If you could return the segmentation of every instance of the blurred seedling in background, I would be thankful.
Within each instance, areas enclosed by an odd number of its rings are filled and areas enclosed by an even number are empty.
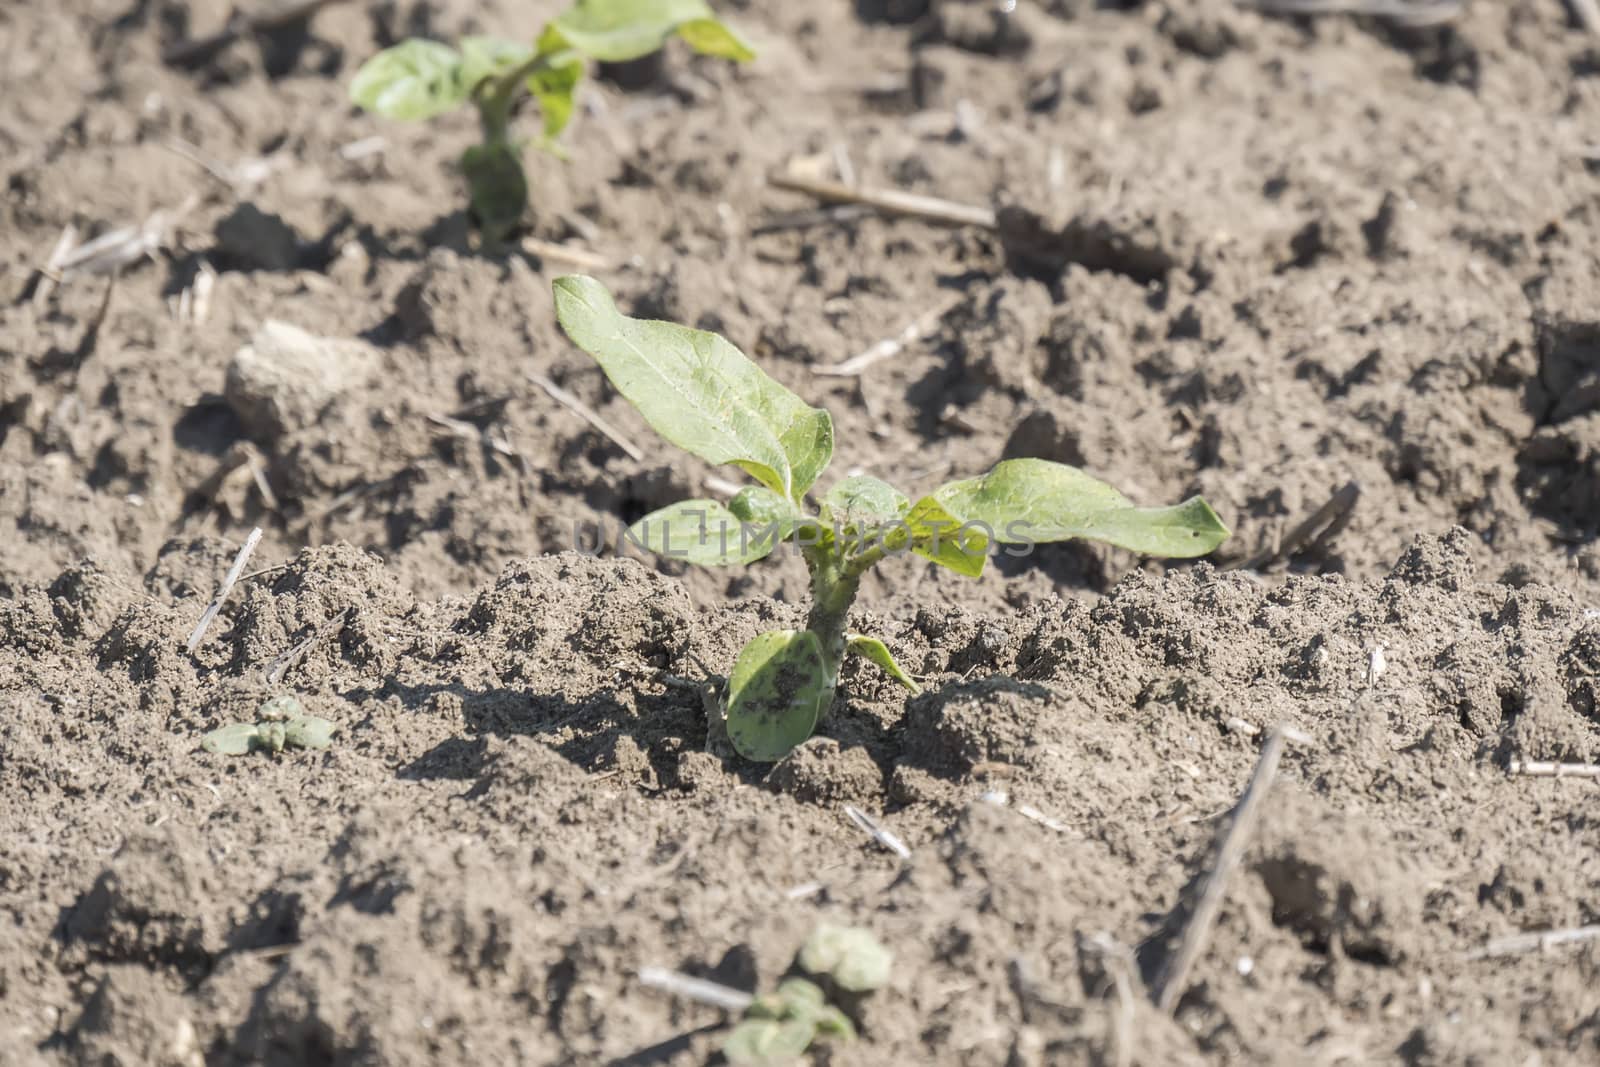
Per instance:
[[[233,723],[213,731],[202,740],[202,748],[209,752],[228,755],[243,755],[253,751],[266,751],[276,754],[287,748],[323,749],[328,747],[336,725],[327,719],[307,714],[294,696],[279,696],[265,701],[258,710],[256,723]]]
[[[797,955],[796,968],[812,977],[790,977],[781,981],[774,993],[757,996],[725,1040],[722,1051],[730,1063],[741,1065],[793,1063],[818,1037],[855,1038],[855,1028],[848,1013],[830,1001],[830,992],[840,999],[858,997],[884,987],[889,981],[893,955],[867,930],[824,924],[815,931]]]
[[[1173,507],[1138,508],[1117,490],[1073,467],[1037,459],[1004,460],[982,476],[954,481],[913,501],[875,476],[853,475],[838,481],[811,512],[805,499],[833,456],[834,430],[828,411],[808,406],[717,334],[622,315],[604,285],[586,276],[570,275],[554,281],[558,320],[569,338],[596,359],[613,385],[665,439],[710,462],[736,466],[757,481],[728,502],[690,499],[653,512],[629,528],[630,540],[656,553],[704,566],[750,564],[791,541],[810,568],[812,600],[806,628],[768,631],[752,639],[736,658],[725,692],[725,724],[734,749],[751,760],[774,762],[810,736],[832,704],[842,659],[847,651],[871,661],[912,692],[918,689],[880,639],[847,631],[847,618],[864,572],[887,557],[911,552],[966,576],[977,577],[997,545],[1023,546],[1078,538],[1100,541],[1152,556],[1193,557],[1211,552],[1229,533],[1206,502],[1197,496]]]
[[[699,53],[740,61],[752,59],[755,54],[731,29],[716,19],[706,0],[580,0],[549,23],[532,44],[493,37],[464,37],[456,48],[431,40],[411,38],[372,57],[357,73],[349,89],[353,103],[392,120],[423,120],[472,104],[477,110],[482,132],[481,142],[466,150],[461,163],[469,185],[472,213],[487,244],[497,244],[516,228],[528,203],[528,183],[522,161],[522,143],[511,136],[511,118],[525,94],[537,100],[542,116],[542,146],[557,152],[556,140],[570,120],[587,60],[622,63],[656,53],[675,35]]]

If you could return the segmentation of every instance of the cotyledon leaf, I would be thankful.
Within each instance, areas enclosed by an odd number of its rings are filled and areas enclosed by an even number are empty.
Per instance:
[[[557,318],[569,338],[597,360],[613,384],[666,440],[709,461],[737,465],[779,495],[796,500],[824,469],[832,453],[832,424],[827,412],[810,406],[774,380],[719,335],[666,322],[634,319],[621,314],[604,285],[585,275],[567,275],[554,281]]]
[[[222,727],[207,734],[202,741],[202,748],[209,752],[228,755],[242,755],[251,751],[256,745],[259,729],[253,724],[236,723]]]
[[[628,536],[635,543],[667,558],[681,559],[702,566],[713,566],[749,563],[768,556],[787,533],[780,524],[743,520],[731,509],[714,500],[690,500],[679,502],[651,513],[629,527]]]
[[[734,1026],[721,1048],[727,1062],[742,1067],[765,1065],[776,1067],[794,1063],[808,1048],[818,1031],[815,1019],[774,1019],[757,1017],[743,1020]]]
[[[546,32],[557,31],[569,46],[605,63],[633,60],[659,50],[670,36],[680,32],[692,47],[709,54],[737,60],[753,59],[754,52],[727,27],[718,22],[706,0],[578,0],[572,7],[554,19]]]
[[[802,947],[798,956],[799,965],[810,974],[831,976],[840,987],[851,992],[864,992],[882,988],[890,979],[893,958],[891,952],[867,929],[829,924],[823,924],[818,926]]]
[[[317,716],[303,715],[289,719],[284,725],[286,744],[295,747],[315,750],[327,748],[331,742],[331,737],[336,729],[335,723]]]
[[[728,680],[727,732],[734,747],[746,759],[772,763],[809,738],[834,691],[824,667],[819,639],[810,630],[779,630],[762,633],[743,646]]]
[[[1203,498],[1195,497],[1172,507],[1138,508],[1116,489],[1075,468],[1039,459],[1016,459],[1001,462],[984,475],[949,483],[936,491],[934,497],[961,521],[982,523],[1003,543],[1038,543],[1078,538],[1100,541],[1148,555],[1182,558],[1204,555],[1222,543],[1230,533]]]
[[[463,59],[457,51],[439,42],[422,39],[410,39],[377,54],[362,65],[350,85],[350,100],[359,106],[387,118],[402,120],[421,120],[452,110],[466,102],[472,87],[463,80]]]
[[[881,640],[865,635],[852,633],[847,635],[847,650],[861,656],[877,665],[913,694],[921,692],[919,684],[901,668],[886,645]]]

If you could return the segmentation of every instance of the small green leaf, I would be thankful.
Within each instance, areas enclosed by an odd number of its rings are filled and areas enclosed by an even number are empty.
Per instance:
[[[470,95],[484,79],[502,76],[531,61],[534,55],[533,49],[519,42],[486,36],[468,36],[459,41],[461,56],[461,81]]]
[[[291,694],[283,694],[268,699],[261,704],[257,711],[257,721],[285,721],[304,712],[299,700]]]
[[[909,533],[911,551],[966,576],[978,577],[986,564],[989,539],[981,529],[964,526],[963,520],[950,512],[934,496],[920,498],[910,509],[902,522]],[[902,548],[906,537],[899,531],[885,538],[885,544],[892,549]]]
[[[890,978],[893,958],[889,950],[881,944],[871,932],[862,928],[823,924],[815,930],[802,947],[799,956],[800,966],[810,974],[831,976],[841,988],[851,992],[865,992],[878,989],[887,984]]]
[[[775,762],[810,737],[833,689],[824,667],[820,644],[815,634],[807,630],[778,630],[760,634],[743,647],[728,680],[727,730],[733,746],[745,758],[761,762]]]
[[[463,155],[462,166],[469,185],[471,210],[485,242],[491,245],[497,244],[512,233],[520,223],[528,201],[528,186],[519,151],[515,147],[500,140],[469,147]]]
[[[464,82],[462,57],[453,49],[438,42],[421,39],[411,39],[379,53],[364,63],[351,83],[350,98],[356,105],[387,118],[402,120],[421,120],[452,110],[466,102],[471,88]]]
[[[852,1040],[856,1037],[855,1027],[850,1018],[837,1007],[828,1005],[814,1018],[818,1034],[837,1036],[847,1041]]]
[[[606,62],[624,62],[658,51],[670,36],[689,27],[690,44],[699,50],[732,59],[752,59],[753,53],[731,31],[717,23],[707,0],[577,0],[573,7],[555,18],[550,25],[570,46],[591,57]]]
[[[329,720],[317,716],[303,715],[289,719],[284,725],[284,739],[286,744],[293,747],[316,750],[325,749],[330,745],[332,736],[337,726]]]
[[[847,638],[847,646],[848,650],[869,660],[877,665],[913,694],[920,693],[920,686],[900,667],[887,647],[881,640],[861,634],[850,634]]]
[[[575,108],[577,88],[585,72],[585,63],[581,54],[571,49],[554,25],[546,26],[537,44],[536,54],[545,61],[540,68],[529,73],[526,85],[539,104],[543,121],[544,147],[559,153],[554,141],[569,123]]]
[[[825,1008],[826,996],[820,986],[809,980],[802,978],[788,978],[780,982],[776,994],[784,1013],[791,1017],[802,1018],[815,1016]]]
[[[966,521],[984,523],[1002,543],[1050,542],[1076,538],[1100,541],[1148,555],[1182,558],[1204,555],[1217,547],[1230,533],[1205,501],[1198,496],[1174,507],[1138,508],[1117,490],[1075,468],[1039,459],[1017,459],[1001,462],[983,476],[951,482],[933,494],[952,513]]]
[[[853,526],[859,530],[884,524],[902,518],[910,507],[906,497],[891,485],[875,477],[864,475],[852,475],[841,480],[832,487],[823,499],[823,505],[830,519],[842,526]]]
[[[694,51],[711,56],[741,62],[755,59],[755,52],[738,34],[725,24],[714,18],[700,18],[681,23],[676,30],[678,34]]]
[[[287,728],[285,723],[276,721],[270,721],[256,725],[257,735],[254,747],[276,753],[281,753],[287,742]]]
[[[758,524],[781,523],[798,519],[798,513],[793,503],[786,498],[762,486],[747,486],[734,496],[728,505],[729,509],[740,521]]]
[[[714,566],[749,563],[768,556],[786,533],[780,525],[743,522],[727,507],[713,500],[687,500],[652,512],[629,528],[628,535],[636,543],[664,557],[684,560],[702,566]]]
[[[722,1053],[731,1065],[772,1065],[789,1064],[805,1053],[816,1033],[816,1024],[809,1020],[785,1020],[750,1018],[736,1024],[722,1046]]]
[[[202,748],[209,752],[227,755],[242,755],[248,753],[256,744],[258,737],[258,728],[253,724],[236,723],[225,726],[211,732],[202,741]]]
[[[636,319],[621,315],[605,286],[584,275],[558,277],[554,284],[558,320],[570,339],[598,361],[612,383],[666,440],[711,462],[738,465],[778,495],[797,500],[832,457],[832,423],[827,411],[810,407],[770,377],[721,336],[671,323]]]

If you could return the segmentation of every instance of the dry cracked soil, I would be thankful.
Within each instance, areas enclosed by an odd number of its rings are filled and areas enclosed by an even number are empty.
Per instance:
[[[0,1063],[24,1065],[690,1064],[716,1061],[727,1014],[641,984],[640,968],[665,967],[746,991],[772,989],[819,922],[868,927],[896,956],[889,987],[852,1005],[860,1040],[813,1047],[822,1064],[1576,1064],[1600,1062],[1600,941],[1513,939],[1600,925],[1600,819],[1594,778],[1511,774],[1524,761],[1600,764],[1600,48],[1558,0],[1372,3],[1353,14],[1203,0],[836,0],[718,3],[760,52],[738,69],[671,48],[660,65],[600,72],[583,90],[565,161],[529,153],[535,196],[521,245],[488,255],[472,235],[456,160],[476,134],[471,115],[398,126],[350,108],[344,87],[362,59],[408,35],[531,34],[556,4],[466,0],[353,1],[204,50],[178,47],[231,25],[221,0],[64,0],[0,10]],[[1075,543],[999,561],[977,582],[900,559],[872,574],[858,608],[924,687],[917,697],[856,666],[820,735],[770,768],[732,758],[710,735],[700,684],[757,632],[804,618],[805,568],[787,553],[738,573],[574,549],[576,528],[620,525],[729,476],[668,451],[553,324],[549,282],[580,263],[632,313],[715,328],[838,422],[836,472],[869,472],[916,492],[1024,454],[1078,464],[1148,504],[1204,492],[1235,533],[1209,561],[1167,565]],[[1268,730],[1298,730],[1171,1010],[1150,995],[1178,953]],[[201,751],[199,738],[284,693],[339,725],[328,750],[230,758]],[[767,182],[780,169],[994,209],[992,228],[826,207]],[[130,260],[114,273],[45,270],[65,232],[78,244],[121,229]],[[192,653],[185,641],[252,527],[265,534],[221,615]],[[915,325],[912,340],[856,377],[817,374]],[[887,852],[843,815],[848,804],[880,821],[910,853]]]

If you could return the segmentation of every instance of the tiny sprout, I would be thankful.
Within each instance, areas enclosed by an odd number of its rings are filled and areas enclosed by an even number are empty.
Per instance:
[[[212,731],[202,741],[202,748],[209,752],[228,755],[243,755],[253,751],[266,751],[276,754],[287,748],[323,749],[328,747],[336,725],[321,717],[305,714],[299,700],[291,696],[280,696],[266,700],[258,710],[256,723],[234,723]]]
[[[788,1063],[802,1055],[819,1035],[849,1040],[855,1038],[855,1026],[842,1009],[828,1002],[823,986],[808,978],[790,977],[781,982],[774,993],[758,996],[726,1039],[722,1051],[731,1064],[745,1065]],[[819,926],[796,956],[799,968],[820,979],[830,979],[839,990],[848,993],[866,993],[883,987],[889,980],[892,955],[870,932],[862,929],[826,924]]]
[[[716,19],[706,0],[576,0],[572,7],[549,22],[531,44],[491,37],[465,37],[456,49],[436,41],[412,38],[379,53],[360,67],[349,89],[352,101],[364,109],[394,120],[425,120],[472,103],[480,120],[481,142],[467,149],[461,164],[469,185],[471,210],[487,243],[495,245],[518,226],[530,195],[521,159],[522,144],[511,137],[512,113],[525,95],[536,99],[542,115],[542,145],[559,156],[556,140],[571,118],[586,61],[623,62],[658,52],[674,35],[702,54],[744,62],[755,55],[734,31]]]
[[[892,964],[892,954],[869,931],[860,928],[823,924],[818,927],[803,945],[798,958],[801,968],[814,975],[830,977],[843,990],[854,993],[862,993],[882,988],[889,980]]]
[[[811,575],[811,603],[805,629],[772,630],[754,637],[740,652],[729,674],[724,707],[728,738],[742,757],[773,763],[811,736],[833,703],[844,655],[862,656],[912,693],[919,688],[882,640],[847,630],[848,614],[866,571],[887,558],[911,553],[966,576],[978,577],[997,548],[1021,556],[1038,543],[1085,538],[1148,555],[1183,558],[1205,555],[1227,538],[1229,531],[1200,496],[1171,507],[1139,507],[1113,487],[1069,466],[1033,458],[1006,459],[981,476],[953,481],[914,500],[877,478],[857,474],[840,480],[814,502],[809,496],[834,454],[834,427],[828,411],[807,405],[718,334],[623,315],[601,282],[575,274],[554,281],[557,318],[569,338],[595,359],[614,386],[664,439],[707,461],[735,466],[754,480],[725,504],[716,500],[683,500],[647,515],[628,529],[629,540],[658,554],[705,566],[751,564],[789,541],[803,556]]]

